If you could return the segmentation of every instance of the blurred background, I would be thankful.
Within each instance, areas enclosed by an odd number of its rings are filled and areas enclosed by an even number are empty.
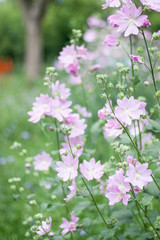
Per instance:
[[[25,179],[24,172],[24,150],[28,150],[30,155],[36,155],[39,149],[44,149],[46,139],[38,125],[34,125],[27,121],[28,118],[27,113],[30,109],[34,98],[39,95],[43,88],[43,79],[45,67],[53,64],[62,48],[68,43],[70,38],[72,29],[81,29],[83,34],[87,28],[87,18],[90,16],[96,16],[105,20],[112,10],[106,11],[102,11],[101,7],[102,3],[100,0],[0,0],[0,111],[1,115],[0,120],[0,188],[1,195],[0,204],[0,240],[15,240],[24,239],[25,227],[21,226],[24,218],[25,212],[23,201],[19,206],[17,203],[16,196],[13,197],[8,184],[8,178],[19,176]],[[153,12],[149,18],[152,24],[152,32],[157,31],[160,27],[159,15]],[[22,144],[21,152],[12,151],[11,147],[14,141],[16,141]],[[26,188],[30,188],[30,182],[27,182]],[[108,150],[108,157],[112,154]],[[34,181],[33,176],[30,181]]]

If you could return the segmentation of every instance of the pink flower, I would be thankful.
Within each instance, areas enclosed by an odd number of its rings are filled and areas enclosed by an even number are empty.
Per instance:
[[[70,95],[70,89],[65,87],[65,84],[62,83],[61,85],[59,81],[57,81],[51,85],[52,96],[54,97],[58,97],[57,96],[61,99],[60,100],[64,102]]]
[[[75,196],[76,192],[76,183],[74,178],[72,181],[72,185],[67,187],[70,189],[70,192],[64,200],[67,202]]]
[[[43,95],[45,94],[40,94],[40,97],[36,97],[36,102],[33,103],[33,106],[32,111],[28,112],[28,114],[30,117],[31,118],[27,121],[29,121],[33,123],[39,122],[42,117],[46,115],[49,116],[51,116],[53,112],[53,105],[54,103],[52,98],[47,95],[49,94]]]
[[[78,75],[74,76],[76,75],[71,75],[69,79],[69,82],[75,85],[79,85],[82,81],[81,79],[81,75]]]
[[[73,154],[77,157],[78,157],[82,154],[83,150],[84,142],[83,142],[81,137],[79,136],[77,137],[71,138],[69,137],[71,147],[72,151]],[[71,153],[70,150],[70,148],[67,137],[65,137],[65,143],[62,143],[62,147],[64,148],[60,149],[60,154],[65,154],[66,152],[66,151],[70,153]],[[77,146],[81,146],[81,148],[77,148]]]
[[[85,49],[84,45],[80,46],[77,46],[76,48],[77,52],[77,56],[78,58],[87,59],[87,57],[88,53],[86,47]]]
[[[108,20],[109,24],[113,27],[119,27],[119,17],[118,16],[114,14],[115,15],[110,15],[107,20]]]
[[[129,183],[128,184],[125,180],[125,176],[122,174],[124,174],[123,169],[119,169],[114,175],[110,176],[108,180],[107,181],[107,185],[108,183],[106,190],[105,196],[109,199],[109,205],[114,205],[116,203],[120,202],[122,200],[124,205],[127,205],[131,195],[126,193],[130,191],[130,188],[131,190]]]
[[[137,159],[132,156],[128,155],[130,156],[127,156],[126,160],[128,164],[133,164],[134,165],[137,161]]]
[[[119,0],[105,0],[106,2],[103,6],[102,4],[102,9],[105,9],[109,7],[118,7],[122,4],[121,3]]]
[[[157,32],[160,37],[160,30]]]
[[[140,63],[141,64],[145,62],[141,60],[143,59],[139,56],[135,55],[131,54],[133,55],[130,55],[130,58],[136,62]]]
[[[107,34],[109,35],[106,35],[104,42],[105,45],[112,47],[114,47],[118,45],[118,42],[115,36],[113,35]]]
[[[78,113],[82,115],[83,117],[90,118],[92,115],[92,113],[87,111],[86,107],[81,107],[83,106],[76,104],[78,105],[75,105],[76,110],[77,108]]]
[[[150,21],[148,19],[144,19],[143,25],[141,26],[146,27],[147,27],[151,25]]]
[[[61,228],[65,230],[62,231],[62,235],[64,235],[69,232],[74,233],[72,232],[76,230],[76,224],[79,219],[79,218],[75,216],[74,212],[72,211],[71,217],[71,221],[69,222],[66,218],[62,218],[63,223],[59,226]]]
[[[105,21],[94,16],[92,16],[88,18],[87,21],[88,26],[91,28],[93,27],[94,28],[101,28],[105,27]]]
[[[62,160],[64,161],[59,161],[56,163],[58,167],[54,169],[58,172],[58,177],[62,178],[64,182],[65,181],[66,181],[70,179],[74,179],[78,174],[77,172],[78,166],[78,158],[73,158],[72,154],[68,154],[67,156],[62,155]]]
[[[101,165],[100,161],[97,162],[96,163],[94,158],[91,158],[89,162],[88,163],[85,159],[83,162],[83,164],[80,164],[80,170],[83,176],[89,181],[95,179],[99,179],[103,176],[104,172],[102,170],[104,169],[104,165]]]
[[[91,71],[96,71],[100,69],[100,64],[96,64],[91,67]]]
[[[85,130],[87,126],[85,123],[85,119],[80,119],[80,118],[79,114],[70,114],[69,116],[65,118],[65,120],[64,124],[71,127],[72,128],[70,137],[72,138],[75,137],[82,135],[85,133]]]
[[[33,161],[34,169],[36,170],[43,171],[48,170],[52,163],[52,159],[49,154],[43,151],[42,154],[39,154],[34,157],[34,163]]]
[[[147,6],[151,9],[155,11],[160,12],[160,1],[158,0],[140,0],[143,5]]]
[[[78,71],[80,68],[79,64],[78,59],[75,59],[73,63],[68,66],[68,69],[71,74],[75,75],[79,72]]]
[[[107,124],[105,124],[105,126],[103,128],[104,134],[104,136],[107,140],[110,136],[111,137],[114,139],[120,135],[122,134],[123,130],[123,129],[120,123],[115,119],[116,120],[108,120]]]
[[[40,236],[44,235],[49,232],[51,228],[52,219],[50,216],[48,220],[46,217],[46,221],[42,221],[42,225],[38,227],[38,231],[36,233]]]
[[[64,47],[60,53],[60,55],[58,59],[59,59],[60,63],[64,65],[64,68],[69,68],[67,67],[73,64],[74,64],[75,60],[77,56],[77,53],[76,53],[74,45],[72,44],[73,45]]]
[[[70,101],[66,101],[64,102],[60,101],[59,97],[57,96],[53,101],[54,108],[53,111],[52,116],[58,120],[60,122],[62,122],[64,119],[65,118],[69,116],[69,115],[72,111],[69,107],[71,106],[72,102]]]
[[[93,42],[97,39],[98,35],[96,30],[92,29],[90,29],[86,31],[83,37],[84,41],[89,42],[87,43]]]
[[[126,37],[127,37],[132,34],[134,35],[138,35],[139,31],[139,29],[138,28],[143,26],[145,21],[148,17],[147,15],[141,15],[142,11],[142,7],[140,7],[136,8],[135,4],[132,3],[131,5],[124,5],[118,12],[117,10],[117,15],[119,18],[119,23],[118,32],[125,32],[124,35]]]
[[[98,117],[101,119],[106,119],[108,116],[109,115],[113,112],[112,111],[108,102],[107,102],[103,108],[98,111]],[[110,103],[111,105],[113,104],[111,103]]]
[[[138,194],[141,190],[138,188],[134,187],[133,189],[135,194]]]
[[[149,183],[147,182],[151,182],[153,181],[151,177],[152,171],[150,169],[146,169],[148,168],[148,163],[144,163],[142,164],[139,162],[137,162],[135,166],[133,164],[129,164],[129,168],[126,173],[126,177],[125,181],[130,183],[134,186],[139,187],[141,189],[147,185]]]
[[[142,102],[133,98],[133,96],[128,99],[129,98],[124,97],[123,100],[118,99],[117,102],[118,106],[115,109],[115,114],[118,119],[124,124],[131,125],[133,119],[134,120],[139,120],[140,118],[140,116],[145,115],[146,111],[145,110],[146,103],[144,102]]]

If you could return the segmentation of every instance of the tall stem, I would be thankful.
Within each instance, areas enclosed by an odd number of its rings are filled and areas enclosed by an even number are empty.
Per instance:
[[[59,151],[60,149],[60,145],[59,136],[58,129],[57,120],[55,119],[56,132],[57,146],[58,153],[59,161],[61,161],[61,156]],[[65,197],[66,199],[66,196],[64,186],[63,181],[61,181],[62,190],[63,196],[63,201],[65,205],[67,216],[69,216],[69,210],[67,205],[64,199]]]
[[[157,235],[158,239],[160,239],[160,237],[156,229],[152,223],[148,215],[141,205],[138,201],[135,195],[133,190],[133,186],[131,184],[132,192],[133,196],[135,201],[136,201],[136,203],[141,210],[142,210],[144,214],[151,226],[154,230]]]
[[[82,176],[82,180],[86,188],[89,193],[92,200],[98,212],[106,227],[108,228],[108,225],[104,217],[103,216],[103,215],[100,210],[93,195],[86,182],[84,178]],[[74,159],[74,157],[71,147],[70,141],[68,136],[67,136],[70,149],[71,153],[73,157]],[[115,238],[118,240],[120,239],[115,235]]]
[[[143,30],[142,29],[142,33],[144,40],[147,51],[149,61],[150,65],[151,73],[154,87],[155,93],[157,92],[156,79],[155,81],[154,69],[152,63],[151,57],[148,46],[146,38]],[[160,101],[157,95],[156,96],[157,102],[160,107]]]
[[[134,99],[135,97],[135,80],[134,77],[135,79],[134,68],[134,64],[132,58],[131,60],[132,73],[133,81],[133,87]],[[131,56],[133,52],[132,37],[130,34],[130,36],[130,52]]]

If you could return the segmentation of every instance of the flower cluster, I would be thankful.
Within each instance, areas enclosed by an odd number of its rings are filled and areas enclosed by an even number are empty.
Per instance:
[[[129,156],[127,158],[127,163],[129,160],[129,166],[127,171],[124,175],[124,170],[121,168],[117,170],[115,174],[109,177],[110,178],[106,181],[107,185],[106,189],[104,191],[105,195],[109,200],[109,205],[115,205],[113,204],[120,202],[122,199],[123,204],[126,205],[128,204],[128,200],[129,200],[131,196],[129,193],[132,190],[131,185],[137,188],[142,189],[147,186],[148,183],[153,181],[151,177],[152,170],[146,168],[148,168],[148,163],[144,163],[142,164],[139,162],[135,162],[137,161]]]

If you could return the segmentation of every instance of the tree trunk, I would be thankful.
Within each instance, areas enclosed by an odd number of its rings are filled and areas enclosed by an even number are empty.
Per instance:
[[[28,19],[25,22],[26,31],[25,53],[25,68],[27,75],[30,79],[33,79],[39,76],[41,68],[42,60],[42,42],[40,28],[40,22],[33,18],[30,18],[28,15]]]
[[[31,0],[33,1],[25,0],[18,0],[20,1],[20,5],[22,9],[24,20],[26,36],[25,41],[25,68],[28,78],[32,80],[33,79],[37,78],[40,74],[41,67],[42,61],[42,47],[41,26],[41,22],[45,13],[49,0]]]

